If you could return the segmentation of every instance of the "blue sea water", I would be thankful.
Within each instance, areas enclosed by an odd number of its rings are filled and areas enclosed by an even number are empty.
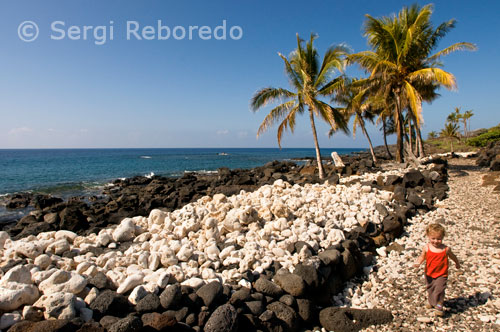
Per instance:
[[[26,191],[46,193],[64,197],[94,192],[101,186],[115,179],[143,175],[181,176],[185,171],[214,171],[219,167],[238,168],[249,168],[261,166],[270,161],[315,156],[315,149],[299,148],[277,149],[273,148],[209,148],[175,149],[168,149],[25,149],[0,149],[0,195]],[[341,154],[353,153],[364,149],[325,149],[321,149],[322,155],[329,156],[333,150]]]

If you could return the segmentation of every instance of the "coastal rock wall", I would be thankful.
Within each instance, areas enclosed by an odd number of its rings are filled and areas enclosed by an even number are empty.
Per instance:
[[[251,192],[239,192],[234,195],[217,194],[204,197],[173,211],[153,209],[147,217],[139,216],[124,219],[117,225],[107,225],[95,233],[88,234],[59,230],[13,239],[5,232],[1,232],[0,265],[3,276],[0,282],[4,294],[15,292],[20,299],[14,307],[0,309],[5,311],[22,310],[17,319],[30,320],[13,325],[11,331],[21,328],[40,329],[45,322],[35,322],[42,318],[56,318],[55,324],[76,330],[80,328],[114,331],[146,329],[159,331],[170,326],[186,331],[295,330],[299,327],[338,326],[346,331],[390,320],[390,313],[375,309],[361,312],[336,308],[335,295],[342,291],[343,283],[356,275],[369,272],[374,255],[387,253],[384,246],[402,233],[408,217],[431,210],[435,201],[446,197],[447,185],[446,161],[434,160],[418,170],[382,172],[332,179],[332,183],[292,184],[271,172],[272,183]]]

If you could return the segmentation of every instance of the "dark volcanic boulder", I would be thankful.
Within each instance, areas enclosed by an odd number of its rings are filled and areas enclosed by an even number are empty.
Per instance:
[[[393,317],[390,311],[382,309],[364,309],[366,310],[347,308],[329,307],[321,310],[319,317],[321,325],[327,330],[338,332],[349,332],[358,331],[363,328],[373,325],[385,324],[392,321]]]
[[[87,229],[89,225],[87,218],[83,213],[84,210],[86,210],[86,204],[82,203],[78,204],[71,204],[61,211],[59,215],[60,219],[59,225],[59,229],[65,230],[69,230],[74,232],[78,232]]]
[[[342,252],[341,257],[342,258],[340,264],[341,273],[343,280],[347,280],[351,278],[356,274],[358,269],[355,258],[351,252],[347,249]]]
[[[490,164],[490,170],[493,171],[500,171],[500,154],[499,154],[497,155],[496,155],[495,159],[492,160]]]
[[[306,285],[304,281],[301,276],[296,274],[288,273],[286,274],[279,274],[275,275],[274,280],[278,286],[286,292],[295,297],[299,297],[304,295],[306,289]]]
[[[329,274],[325,280],[315,293],[314,298],[317,303],[322,306],[327,306],[332,305],[332,297],[342,291],[342,287],[343,283],[342,278],[339,272],[334,271]]]
[[[262,301],[247,301],[249,302],[245,302],[243,308],[252,314],[256,316],[259,316],[264,310],[264,305]]]
[[[223,291],[223,287],[221,283],[217,281],[213,281],[199,288],[196,292],[197,295],[202,299],[205,306],[209,307],[222,295]]]
[[[152,312],[157,310],[160,306],[160,301],[159,297],[155,294],[150,293],[136,303],[136,311],[141,313],[148,312]]]
[[[72,321],[66,320],[45,320],[40,322],[22,321],[12,326],[8,331],[19,332],[70,332],[78,330],[79,326]]]
[[[102,271],[98,272],[93,276],[88,278],[88,285],[91,286],[95,287],[98,289],[105,289],[112,288],[112,283],[109,279]]]
[[[21,228],[19,233],[14,237],[16,240],[31,235],[36,235],[42,232],[46,232],[54,230],[54,228],[49,224],[45,222],[33,222]],[[15,234],[13,233],[16,232],[16,229],[19,230],[18,225],[15,225],[17,226],[10,230],[11,234]]]
[[[142,315],[141,319],[144,327],[149,326],[153,328],[158,331],[174,326],[177,322],[174,315],[170,312],[165,312],[161,314],[156,312],[152,313],[149,313]]]
[[[129,315],[129,316],[119,320],[112,325],[108,328],[108,332],[130,332],[141,331],[143,326],[142,320],[139,318],[133,315]]]
[[[205,332],[236,332],[238,328],[238,314],[235,308],[230,304],[225,304],[218,307],[212,314],[206,323],[204,329]]]
[[[319,278],[318,273],[316,269],[313,265],[307,265],[300,263],[299,264],[295,266],[295,269],[293,273],[296,274],[302,278],[310,289],[313,289],[319,286]]]
[[[250,289],[246,288],[247,287],[242,287],[242,288],[236,291],[231,295],[230,299],[230,303],[233,304],[238,304],[242,302],[246,301],[250,299],[251,292]]]
[[[283,289],[273,282],[261,277],[255,283],[254,287],[256,291],[268,296],[275,297],[277,298],[283,294]]]
[[[268,310],[274,313],[274,315],[288,331],[297,331],[298,326],[297,315],[293,309],[286,305],[280,302],[274,302],[266,306]]]
[[[168,285],[162,293],[161,292],[160,298],[160,302],[163,308],[168,309],[170,309],[176,307],[180,301],[182,296],[180,284],[174,284],[172,285]]]
[[[425,181],[424,177],[420,171],[416,170],[411,170],[403,175],[403,183],[407,188],[409,187],[413,188],[417,186],[421,186]]]
[[[95,300],[91,302],[89,307],[94,311],[94,315],[97,319],[105,315],[108,315],[120,317],[127,315],[129,306],[128,301],[126,297],[115,292],[110,290],[105,290],[98,295]]]
[[[334,265],[340,262],[341,255],[339,251],[335,249],[329,249],[331,250],[326,250],[318,254],[319,259],[326,265],[330,265],[330,264]]]
[[[299,316],[303,321],[308,323],[310,324],[314,323],[317,318],[317,312],[315,304],[311,300],[305,299],[297,299],[297,305],[298,309],[297,312]]]
[[[46,208],[63,202],[63,199],[62,199],[58,197],[54,197],[50,195],[36,195],[33,199],[33,204],[36,209],[42,210]]]
[[[6,208],[11,209],[15,209],[24,208],[28,206],[29,205],[32,198],[32,194],[28,193],[19,193],[11,196],[9,200],[6,205]]]
[[[397,216],[395,214],[391,214],[384,218],[382,223],[383,231],[386,233],[391,233],[397,235],[401,234],[402,230],[402,225],[399,221]]]
[[[92,321],[85,323],[75,332],[106,332],[106,329],[99,324],[99,323]]]

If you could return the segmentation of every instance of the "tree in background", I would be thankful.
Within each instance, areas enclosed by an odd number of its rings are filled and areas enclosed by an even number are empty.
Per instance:
[[[374,151],[371,139],[366,129],[365,121],[367,120],[373,123],[375,115],[369,99],[370,96],[368,92],[370,88],[364,87],[367,80],[349,79],[345,78],[344,87],[337,92],[331,100],[343,106],[341,109],[347,118],[354,117],[352,130],[353,138],[355,138],[357,127],[361,128],[363,135],[368,139],[369,147],[373,162],[376,163],[377,161]],[[329,136],[333,135],[334,130],[330,130]]]
[[[459,128],[457,124],[452,122],[448,122],[444,125],[446,126],[441,130],[440,135],[440,136],[449,140],[451,148],[451,152],[453,153],[453,139],[455,139],[459,140],[459,134],[458,132]]]
[[[315,123],[315,116],[319,117],[328,123],[333,130],[340,129],[347,132],[347,123],[342,112],[323,101],[319,97],[329,97],[342,87],[343,81],[342,77],[332,77],[338,72],[342,72],[345,66],[344,58],[348,51],[345,46],[334,46],[328,49],[321,62],[317,51],[313,44],[316,35],[312,34],[304,48],[303,41],[297,33],[297,49],[290,54],[288,58],[279,53],[285,64],[285,71],[290,81],[293,91],[281,88],[267,87],[256,92],[251,101],[251,110],[256,111],[270,102],[289,100],[273,108],[263,121],[258,130],[257,136],[279,121],[277,136],[278,144],[281,149],[281,140],[283,132],[288,128],[293,133],[295,127],[296,115],[308,112],[313,135],[319,174],[320,179],[324,179],[324,173],[318,141]]]
[[[436,131],[432,131],[428,133],[428,139],[434,139],[438,137],[438,133]]]
[[[470,130],[470,118],[475,114],[471,111],[473,110],[466,110],[461,116],[462,121],[464,128],[464,136],[467,137],[469,136]],[[467,124],[469,127],[469,129],[467,129]]]
[[[446,121],[454,124],[458,124],[461,118],[460,108],[459,107],[455,107],[454,112],[450,113],[447,117]]]

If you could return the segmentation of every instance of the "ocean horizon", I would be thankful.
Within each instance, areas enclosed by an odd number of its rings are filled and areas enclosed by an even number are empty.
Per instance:
[[[231,169],[257,167],[274,160],[282,161],[315,156],[315,148],[153,148],[51,148],[31,149],[0,149],[0,195],[4,196],[19,192],[28,192],[50,194],[62,197],[82,195],[100,190],[105,185],[116,179],[137,176],[150,176],[154,175],[172,177],[182,176],[186,172],[212,172],[222,167],[227,167]],[[366,148],[322,148],[321,155],[328,158],[334,150],[341,155],[364,151]]]

